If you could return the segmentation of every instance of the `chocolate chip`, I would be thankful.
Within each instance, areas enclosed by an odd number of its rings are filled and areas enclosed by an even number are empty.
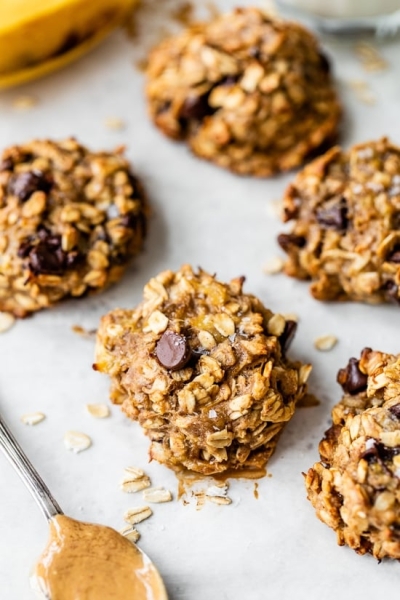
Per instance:
[[[363,392],[367,389],[368,376],[362,372],[359,367],[359,361],[355,358],[351,358],[346,368],[338,370],[337,381],[342,387],[345,393],[353,395]]]
[[[398,291],[398,287],[396,283],[394,281],[390,280],[385,282],[381,289],[383,290],[385,297],[388,301],[393,303],[396,304],[400,304],[400,299]]]
[[[185,101],[180,111],[179,118],[186,120],[194,120],[201,121],[205,117],[213,113],[215,109],[212,109],[208,103],[209,92],[200,96],[189,96]]]
[[[73,267],[74,267],[82,261],[83,257],[77,250],[75,250],[67,253],[64,257],[65,265],[67,269]]]
[[[346,231],[348,224],[348,219],[347,217],[348,211],[346,203],[343,198],[340,202],[326,208],[321,208],[317,210],[316,217],[317,222],[323,227],[327,229],[333,229],[339,231]]]
[[[294,234],[280,234],[277,239],[279,244],[284,251],[287,252],[294,246],[299,248],[303,248],[306,244],[306,240],[303,236],[299,236]]]
[[[123,215],[120,220],[121,225],[127,228],[133,229],[136,227],[138,220],[137,222],[137,217],[133,214],[132,213],[128,213],[128,214]]]
[[[29,171],[28,172],[16,173],[11,177],[8,186],[8,193],[17,196],[20,201],[23,202],[27,201],[35,191],[43,191],[47,193],[51,187],[51,181],[42,171]]]
[[[63,273],[64,269],[64,257],[60,248],[61,253],[56,251],[50,246],[49,246],[44,242],[40,242],[32,248],[29,253],[29,265],[32,272],[36,274],[51,274],[58,275]]]
[[[17,252],[18,257],[22,258],[26,258],[29,254],[29,253],[32,248],[32,244],[31,240],[28,239],[21,243]]]
[[[331,66],[330,61],[324,52],[320,51],[319,53],[320,63],[322,69],[326,74],[330,73],[331,69]]]
[[[400,404],[397,404],[389,408],[389,412],[390,412],[392,416],[399,420],[400,420]]]
[[[296,332],[297,328],[297,322],[292,320],[286,321],[284,330],[279,339],[283,354],[285,354],[292,342]]]
[[[400,454],[400,447],[388,447],[381,443],[373,440],[373,446],[365,451],[360,457],[364,459],[369,463],[376,462],[388,462],[394,459],[393,457]]]
[[[3,159],[0,164],[0,171],[12,171],[14,167],[14,164],[11,158],[5,158],[7,159]]]
[[[386,260],[389,262],[392,262],[398,264],[400,263],[400,246],[396,246],[389,255]]]
[[[224,86],[228,87],[233,85],[237,83],[238,79],[238,76],[230,75],[228,76],[227,76],[220,81],[219,81],[217,85],[220,86]]]
[[[176,333],[168,329],[161,337],[156,346],[156,356],[161,365],[170,370],[178,370],[184,367],[190,359],[191,353],[191,349],[185,336]]]

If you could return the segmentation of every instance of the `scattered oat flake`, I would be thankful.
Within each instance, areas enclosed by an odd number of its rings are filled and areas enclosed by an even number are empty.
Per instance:
[[[273,200],[275,201],[271,201],[266,205],[267,209],[267,214],[270,216],[277,217],[281,218],[282,210],[283,206],[281,201],[279,200]]]
[[[96,329],[88,330],[83,327],[79,325],[73,325],[71,328],[73,332],[85,338],[92,339],[96,336],[97,331]]]
[[[277,274],[281,272],[282,272],[285,262],[281,257],[274,257],[265,263],[263,268],[263,272],[267,274]]]
[[[124,478],[127,479],[134,481],[140,479],[145,476],[145,472],[141,469],[137,467],[133,466],[129,466],[124,469]]]
[[[21,416],[21,420],[23,424],[30,425],[35,425],[41,422],[46,418],[44,413],[39,412],[35,412],[33,413],[28,413]]]
[[[159,503],[170,502],[172,499],[172,493],[164,488],[160,487],[155,487],[147,489],[143,492],[143,497],[146,502],[153,503]]]
[[[388,64],[386,60],[381,55],[377,48],[370,43],[363,41],[359,41],[354,47],[355,52],[357,56],[360,60],[364,69],[368,71],[375,71],[384,70],[388,68]]]
[[[78,453],[85,450],[89,448],[92,444],[91,438],[87,435],[83,433],[74,431],[68,431],[64,436],[64,444],[67,449],[75,453]]]
[[[110,415],[110,411],[109,407],[105,404],[97,403],[93,404],[86,404],[86,408],[89,414],[95,418],[100,418],[100,419],[109,417]]]
[[[104,122],[105,125],[107,129],[116,130],[122,130],[126,128],[126,124],[122,119],[115,117],[107,117]]]
[[[353,90],[357,99],[362,102],[366,104],[372,105],[376,103],[376,97],[372,91],[371,91],[367,82],[363,80],[352,80],[348,82],[349,87]]]
[[[213,485],[209,486],[206,491],[206,493],[207,497],[216,496],[226,496],[229,488],[228,484],[224,484],[223,486]]]
[[[206,495],[207,499],[212,502],[219,505],[228,505],[232,503],[232,501],[229,497],[225,496],[209,496],[207,493]]]
[[[0,333],[3,333],[9,330],[15,323],[15,318],[11,313],[5,312],[0,311]]]
[[[145,476],[137,479],[132,479],[125,477],[122,481],[120,485],[122,491],[126,493],[136,493],[150,487],[151,483],[149,477]]]
[[[12,106],[17,110],[29,110],[34,107],[37,103],[37,99],[33,97],[28,95],[23,95],[16,97],[13,101]]]
[[[338,339],[336,336],[332,335],[324,335],[326,336],[321,336],[315,339],[314,341],[314,345],[317,350],[322,351],[329,351],[333,349],[336,345],[338,343]]]
[[[124,516],[124,520],[129,524],[134,525],[143,521],[148,518],[153,514],[151,508],[147,506],[143,506],[141,507],[137,507],[129,509],[125,512]]]
[[[121,536],[122,535],[127,538],[130,542],[135,543],[140,539],[140,534],[138,530],[133,527],[129,526],[128,526],[120,530]]]

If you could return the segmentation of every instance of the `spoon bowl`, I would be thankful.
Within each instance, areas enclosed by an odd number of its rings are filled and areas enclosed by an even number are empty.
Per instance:
[[[158,571],[147,555],[134,544],[112,528],[101,525],[80,522],[66,516],[12,434],[0,414],[0,448],[16,470],[30,491],[43,513],[50,526],[50,536],[48,544],[37,564],[31,578],[32,589],[41,600],[99,600],[109,600],[168,600],[164,584]]]

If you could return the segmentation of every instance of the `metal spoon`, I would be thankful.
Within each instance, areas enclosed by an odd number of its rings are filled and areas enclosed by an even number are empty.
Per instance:
[[[46,519],[49,522],[58,515],[64,515],[63,511],[38,473],[29,460],[0,415],[0,448],[19,475],[34,498]],[[137,549],[143,557],[143,561],[151,572],[151,591],[155,600],[168,600],[166,591],[160,575],[154,565],[143,551],[137,547]]]

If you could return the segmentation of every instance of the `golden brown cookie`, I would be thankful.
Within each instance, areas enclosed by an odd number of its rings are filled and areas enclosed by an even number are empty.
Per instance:
[[[312,34],[298,24],[276,19],[255,8],[241,8],[210,21],[192,26],[180,34],[161,43],[150,55],[147,73],[147,96],[151,118],[166,135],[176,139],[185,139],[194,153],[219,165],[241,174],[266,176],[301,165],[306,157],[324,144],[332,144],[336,137],[341,111],[330,73],[329,63]]]
[[[287,190],[284,199],[285,220],[295,220],[291,233],[279,235],[278,241],[289,257],[285,268],[286,274],[302,279],[312,279],[311,292],[317,300],[351,300],[372,303],[389,302],[400,304],[400,149],[384,138],[380,140],[357,145],[346,152],[337,147],[331,150],[305,167],[297,176],[294,182]]]
[[[114,153],[91,152],[72,138],[59,142],[38,140],[5,149],[0,162],[0,311],[6,311],[20,317],[49,306],[68,296],[77,297],[99,290],[120,279],[130,258],[141,250],[146,228],[146,205],[140,184],[132,173],[128,163],[119,150]]]
[[[310,468],[305,478],[308,497],[315,509],[319,519],[335,530],[338,543],[348,545],[360,554],[370,553],[379,560],[386,557],[400,559],[400,355],[391,355],[366,348],[359,359],[352,358],[346,368],[339,371],[338,378],[345,392],[343,398],[333,409],[333,424],[320,444],[321,461]]]
[[[196,273],[187,265],[176,272],[166,271],[151,279],[144,289],[144,300],[135,310],[116,310],[103,317],[98,333],[95,369],[110,375],[112,381],[111,398],[131,418],[138,421],[151,440],[150,457],[175,469],[185,468],[203,474],[211,474],[233,469],[263,468],[273,452],[284,425],[292,417],[299,399],[303,397],[311,366],[287,360],[285,353],[295,332],[296,323],[266,309],[257,298],[242,291],[243,278],[234,279],[228,284],[221,283],[213,276],[201,270]]]

